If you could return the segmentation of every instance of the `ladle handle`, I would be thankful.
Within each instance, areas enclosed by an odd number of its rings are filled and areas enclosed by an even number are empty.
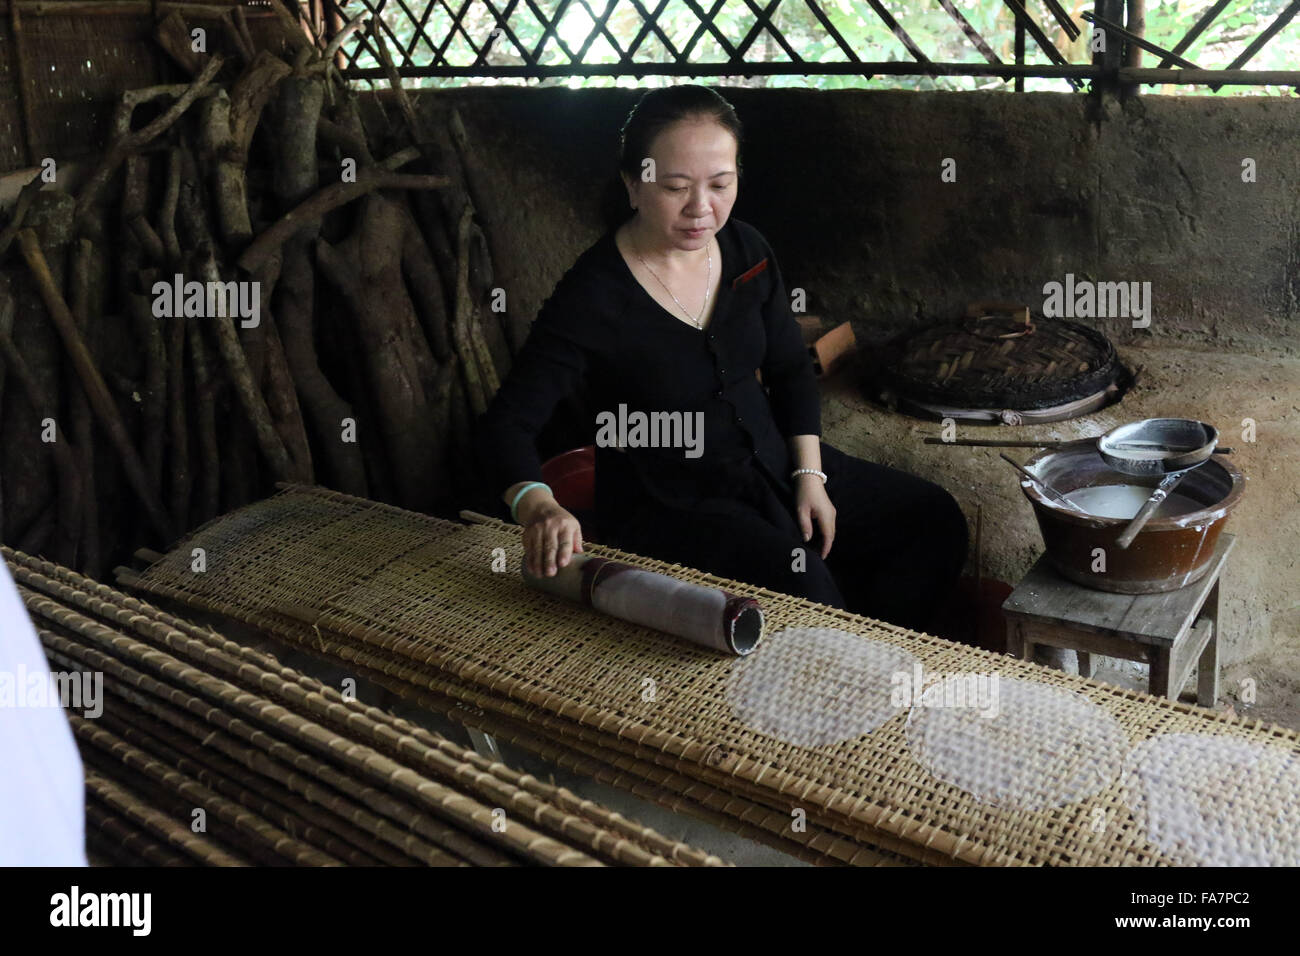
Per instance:
[[[1187,473],[1183,471],[1165,477],[1148,498],[1140,510],[1115,540],[1120,549],[1127,549],[1149,520],[1155,513],[1168,495]]]
[[[1000,457],[1012,465],[1021,475],[1040,487],[1048,498],[1075,512],[1084,513],[1083,509],[1076,505],[1049,485],[1045,480],[1038,477],[1016,462],[1004,453],[999,453]]]

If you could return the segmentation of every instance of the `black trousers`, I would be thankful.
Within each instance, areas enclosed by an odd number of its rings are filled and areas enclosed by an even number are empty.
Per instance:
[[[812,540],[804,542],[795,517],[793,497],[773,489],[770,502],[737,503],[734,513],[719,514],[641,502],[630,519],[609,535],[610,543],[630,551],[808,599],[917,630],[927,630],[954,587],[964,565],[968,543],[967,522],[955,500],[940,486],[905,472],[850,456],[821,442],[823,468],[828,476],[826,491],[836,509],[836,531],[829,556],[821,559],[822,536],[814,520]]]

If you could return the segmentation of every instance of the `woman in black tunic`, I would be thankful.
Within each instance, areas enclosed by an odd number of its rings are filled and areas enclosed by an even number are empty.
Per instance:
[[[582,253],[539,312],[513,368],[479,425],[478,442],[484,470],[524,528],[525,562],[534,574],[552,574],[583,546],[580,523],[540,483],[540,464],[534,440],[562,397],[584,388],[598,421],[595,479],[596,523],[602,541],[633,552],[789,593],[915,629],[926,629],[962,569],[967,545],[967,522],[950,494],[931,482],[847,455],[820,440],[820,404],[816,379],[772,249],[755,227],[730,217],[738,189],[741,124],[729,102],[704,86],[682,85],[646,92],[624,126],[620,170],[633,215]]]

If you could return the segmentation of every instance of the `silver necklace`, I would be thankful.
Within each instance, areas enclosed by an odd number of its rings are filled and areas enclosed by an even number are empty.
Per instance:
[[[712,259],[711,252],[711,242],[706,248],[708,259],[708,278],[706,282],[706,291],[703,306],[698,317],[691,315],[672,291],[654,271],[634,247],[634,253],[642,264],[670,294],[674,301],[694,324],[697,329],[703,330],[702,317],[706,313],[711,290]]]

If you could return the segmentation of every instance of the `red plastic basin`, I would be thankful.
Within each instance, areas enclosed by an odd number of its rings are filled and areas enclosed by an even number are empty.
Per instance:
[[[595,446],[585,446],[556,455],[541,465],[542,480],[550,487],[557,502],[571,513],[594,511]]]

